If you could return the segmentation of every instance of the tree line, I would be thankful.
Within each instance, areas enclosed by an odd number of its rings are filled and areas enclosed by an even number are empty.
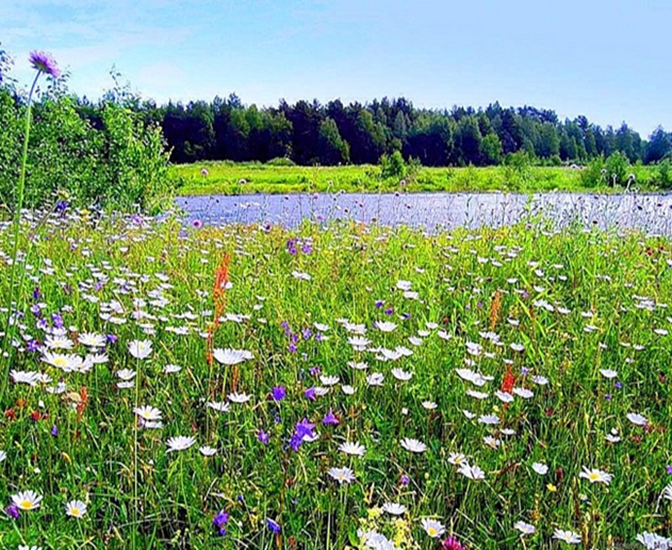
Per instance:
[[[301,100],[291,104],[281,99],[277,107],[259,108],[253,104],[246,107],[234,93],[227,98],[216,97],[212,102],[200,101],[159,105],[152,101],[133,100],[132,108],[150,121],[160,124],[174,163],[188,163],[206,160],[265,161],[284,157],[299,165],[377,164],[382,156],[400,151],[406,160],[413,158],[427,166],[483,166],[501,163],[508,154],[524,151],[541,164],[586,163],[595,158],[620,152],[632,163],[655,163],[672,155],[672,135],[659,126],[646,140],[624,122],[616,129],[592,124],[585,116],[561,120],[554,111],[527,106],[521,108],[503,107],[497,102],[485,108],[455,107],[449,110],[418,109],[406,98],[375,100],[366,104],[354,102],[346,105],[338,99],[323,104]],[[95,122],[98,115],[98,105],[84,100],[78,100],[79,113]]]

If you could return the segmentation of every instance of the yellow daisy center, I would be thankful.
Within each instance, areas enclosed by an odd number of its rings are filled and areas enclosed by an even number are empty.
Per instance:
[[[22,509],[27,510],[32,508],[33,504],[31,500],[26,500],[28,499],[21,501],[18,506]]]
[[[82,515],[81,514],[81,512],[79,508],[75,507],[72,507],[70,511],[71,515],[76,516]]]
[[[54,365],[58,367],[62,367],[66,365],[67,363],[67,362],[64,358],[60,357],[54,359]]]
[[[429,535],[433,537],[433,536],[437,535],[437,530],[433,527],[429,527],[427,531]]]
[[[600,475],[599,474],[595,472],[591,472],[589,475],[589,479],[592,481],[597,481],[600,479]]]

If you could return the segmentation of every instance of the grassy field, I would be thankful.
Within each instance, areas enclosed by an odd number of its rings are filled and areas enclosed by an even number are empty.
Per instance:
[[[21,233],[22,290],[17,303],[0,311],[6,355],[0,357],[0,480],[0,548],[39,544],[43,549],[116,548],[252,548],[327,549],[362,548],[445,549],[562,548],[570,538],[586,548],[643,548],[635,538],[672,536],[672,433],[670,429],[672,360],[672,247],[666,239],[578,231],[555,234],[541,227],[455,232],[430,236],[409,228],[388,229],[345,224],[323,229],[306,224],[298,231],[244,227],[185,229],[172,220],[160,223],[140,218],[97,219],[82,211],[26,220]],[[10,246],[6,226],[0,237],[0,295],[7,296]],[[255,171],[236,168],[254,182]]]
[[[400,178],[382,178],[380,167],[372,166],[312,167],[290,166],[279,166],[257,163],[206,162],[189,165],[173,165],[170,170],[171,177],[181,182],[178,193],[182,195],[223,194],[322,192],[386,192],[404,190],[411,192],[443,191],[452,192],[476,191],[481,192],[498,190],[528,193],[557,190],[593,192],[621,192],[625,189],[620,186],[612,187],[599,182],[587,187],[582,180],[580,170],[563,167],[532,167],[516,168],[503,166],[479,168],[420,168],[417,173],[400,184]],[[632,167],[639,190],[649,190],[656,171],[653,167]]]

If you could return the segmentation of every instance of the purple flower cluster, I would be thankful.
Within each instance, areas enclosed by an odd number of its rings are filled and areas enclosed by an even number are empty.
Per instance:
[[[229,515],[224,510],[220,510],[215,516],[213,520],[213,525],[218,531],[221,536],[224,536],[226,533],[226,529],[225,527],[229,519]]]
[[[300,446],[303,442],[306,437],[311,438],[314,436],[313,431],[316,425],[311,423],[305,418],[298,422],[295,427],[295,430],[290,440],[289,444],[292,449],[296,452],[298,452]]]

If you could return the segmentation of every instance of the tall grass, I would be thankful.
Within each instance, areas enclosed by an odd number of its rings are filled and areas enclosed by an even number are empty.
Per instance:
[[[467,549],[557,548],[557,529],[574,531],[588,549],[631,543],[644,531],[670,535],[672,508],[662,492],[670,482],[671,446],[670,416],[672,257],[668,239],[580,230],[555,233],[538,226],[428,234],[406,227],[392,229],[345,223],[323,229],[306,223],[297,231],[240,226],[186,230],[174,220],[159,222],[138,217],[95,217],[79,210],[51,216],[38,232],[24,264],[31,288],[22,288],[13,363],[0,359],[11,374],[0,417],[0,499],[6,507],[19,491],[34,490],[43,498],[38,509],[0,517],[0,547],[34,544],[47,548],[213,548],[329,548],[364,547],[365,533],[375,529],[401,548],[437,548],[440,544],[426,533],[420,520],[435,519]],[[212,332],[214,273],[227,252],[229,257],[225,308],[219,326]],[[144,405],[159,409],[162,426],[152,429],[133,410]],[[453,452],[484,471],[484,480],[473,480],[460,473]],[[82,519],[65,516],[65,504],[77,498],[89,505]],[[585,466],[613,475],[608,485],[579,477]],[[195,437],[195,445],[168,453],[168,440],[177,436]],[[248,351],[253,357],[231,365],[217,349]],[[328,472],[341,466],[352,469],[354,481],[340,485]],[[0,232],[1,273],[7,273],[8,225]],[[362,458],[338,450],[343,442],[359,443],[366,449]],[[411,453],[399,443],[409,437],[427,445],[424,453]],[[129,348],[137,340],[150,340],[153,348],[145,358]],[[387,501],[406,506],[398,518],[380,510]],[[65,370],[47,353],[62,353],[77,366]],[[212,521],[221,511],[229,514],[223,537]],[[523,538],[514,525],[523,520],[537,531]],[[208,335],[212,333],[216,361],[208,365]],[[642,426],[632,423],[627,414],[636,412],[648,419]],[[296,426],[314,423],[314,441]],[[198,451],[206,444],[217,451],[209,458]],[[532,469],[535,462],[549,467],[543,476]],[[0,276],[0,291],[6,296],[8,277]],[[96,347],[89,332],[104,337]],[[339,423],[326,425],[330,411]]]

